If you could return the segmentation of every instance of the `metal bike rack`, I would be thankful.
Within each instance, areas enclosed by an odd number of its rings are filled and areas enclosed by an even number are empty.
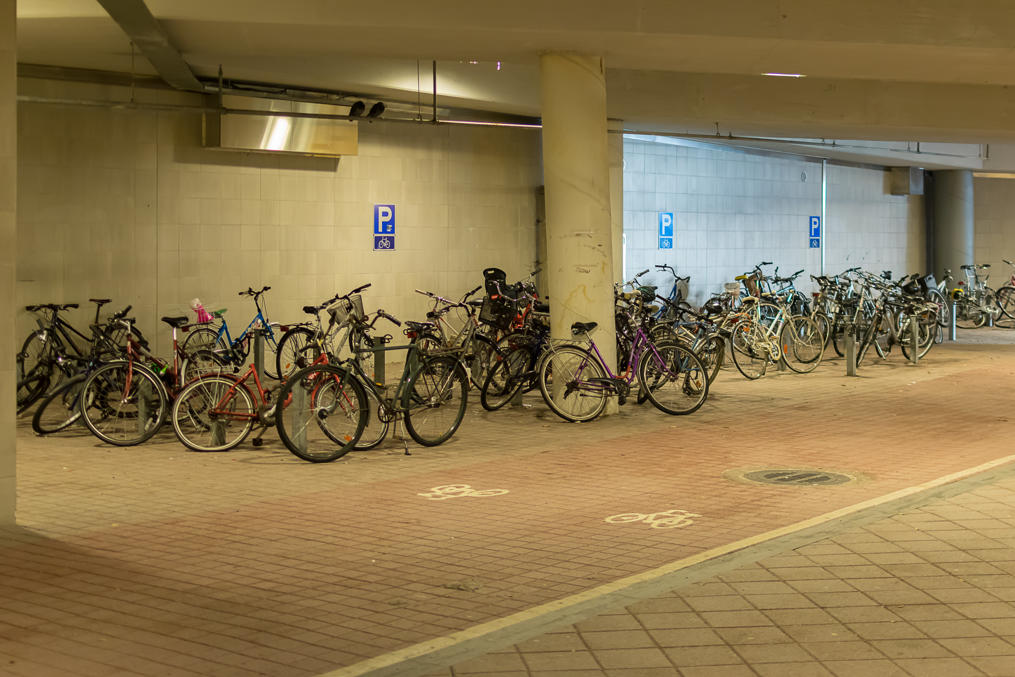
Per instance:
[[[948,341],[956,341],[956,322],[957,304],[954,300],[951,304],[951,309],[949,330]]]
[[[373,379],[376,384],[381,385],[386,384],[385,352],[384,347],[386,340],[384,337],[375,337],[373,340],[373,347],[372,352],[374,363],[374,370]]]
[[[846,319],[844,326],[844,349],[846,364],[846,376],[857,376],[857,361],[855,336],[853,323],[850,319]]]
[[[911,347],[910,360],[915,366],[919,361],[919,324],[914,317],[910,317],[911,333],[911,339],[910,337]]]
[[[292,401],[289,408],[293,411],[293,428],[290,435],[291,442],[301,451],[305,453],[307,450],[307,443],[306,432],[309,421],[310,413],[307,409],[307,392],[302,383],[295,383],[292,389]]]
[[[264,342],[265,328],[258,328],[254,331],[253,350],[253,360],[258,379],[263,383],[264,379]]]

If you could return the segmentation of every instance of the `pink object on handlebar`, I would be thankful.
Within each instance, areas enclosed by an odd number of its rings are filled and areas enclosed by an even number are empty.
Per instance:
[[[197,323],[208,323],[213,321],[213,317],[209,314],[201,303],[199,299],[196,298],[191,301],[191,307],[197,315]]]

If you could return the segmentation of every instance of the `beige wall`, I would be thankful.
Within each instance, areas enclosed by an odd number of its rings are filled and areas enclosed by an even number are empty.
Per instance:
[[[655,264],[669,263],[682,275],[691,275],[690,294],[699,303],[762,260],[775,262],[784,276],[804,268],[802,289],[812,288],[808,275],[820,273],[820,250],[809,248],[808,217],[821,214],[821,164],[801,159],[768,157],[731,151],[628,139],[625,143],[624,227],[625,231],[625,277],[649,267],[653,272],[648,278],[668,292],[673,278],[654,273]],[[888,195],[888,174],[881,170],[829,165],[826,224],[822,224],[826,250],[826,273],[833,274],[858,264],[875,271],[890,269],[896,274],[920,271],[924,268],[924,222],[922,198]],[[675,249],[671,251],[657,249],[658,212],[673,212],[675,223]]]
[[[992,269],[988,284],[996,289],[1009,282],[1014,270],[1003,259],[1015,261],[1015,180],[1001,179],[974,178],[974,189],[975,232],[974,239],[975,263],[991,263]],[[953,275],[958,279],[964,279],[960,271],[953,271]]]
[[[198,296],[210,307],[228,307],[231,327],[242,329],[253,315],[253,303],[236,295],[249,286],[272,285],[267,299],[272,320],[301,320],[300,308],[369,281],[374,286],[363,295],[367,309],[382,307],[401,319],[421,319],[428,305],[413,289],[418,287],[454,297],[481,283],[483,267],[502,266],[512,278],[526,275],[536,258],[535,196],[541,177],[538,134],[527,130],[361,122],[359,156],[330,160],[215,151],[200,148],[200,118],[194,114],[142,112],[21,103],[19,125],[19,304],[49,301],[86,303],[90,296],[106,296],[135,306],[143,331],[159,334],[161,352],[167,351],[168,337],[157,317],[187,312],[190,299]],[[373,204],[396,204],[396,252],[373,252]],[[21,81],[21,91],[51,96],[90,96],[124,94],[65,84]],[[18,331],[27,334],[30,320],[22,310]],[[184,95],[159,92],[161,100],[181,101]]]
[[[16,79],[15,0],[0,0],[0,312],[5,317],[13,316],[16,238],[17,151],[16,122]],[[15,479],[15,440],[14,431],[15,397],[14,356],[17,350],[13,339],[14,330],[10,322],[5,322],[0,330],[0,525],[14,523],[16,490]]]

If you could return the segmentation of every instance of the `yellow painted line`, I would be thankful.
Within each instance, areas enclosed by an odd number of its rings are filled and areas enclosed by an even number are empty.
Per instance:
[[[972,468],[957,472],[917,485],[750,537],[663,565],[654,569],[627,577],[557,600],[553,601],[447,635],[422,642],[333,671],[324,673],[318,677],[352,677],[368,674],[457,645],[538,617],[554,613],[676,572],[683,569],[777,538],[813,527],[893,501],[901,499],[981,473],[1015,461],[1014,454]]]

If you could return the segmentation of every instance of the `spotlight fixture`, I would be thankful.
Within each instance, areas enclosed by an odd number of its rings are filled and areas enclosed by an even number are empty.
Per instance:
[[[768,73],[762,73],[762,75],[772,77],[779,77],[798,78],[802,78],[807,76],[803,74],[793,73],[766,72]]]
[[[357,101],[350,106],[348,114],[351,117],[359,117],[364,113],[365,109],[365,102],[361,101]]]
[[[366,115],[367,118],[376,118],[383,114],[385,110],[385,106],[382,102],[378,101],[369,110]]]

